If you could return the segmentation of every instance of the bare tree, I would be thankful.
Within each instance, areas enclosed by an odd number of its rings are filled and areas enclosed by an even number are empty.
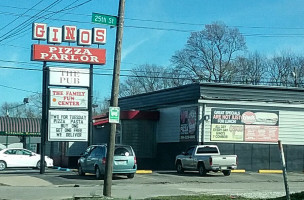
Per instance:
[[[234,70],[235,70],[233,74],[234,76],[233,81],[243,83],[247,84],[251,84],[255,85],[262,84],[262,81],[265,80],[266,76],[266,69],[267,65],[266,58],[257,52],[256,52],[252,54],[251,55],[250,53],[248,57],[239,57],[233,62],[235,67]]]
[[[246,49],[246,45],[245,40],[237,28],[230,28],[223,23],[217,22],[205,26],[205,29],[199,32],[192,32],[188,40],[185,48],[181,50],[176,52],[174,56],[171,58],[171,62],[179,69],[185,70],[188,74],[201,81],[209,81],[222,82],[228,79],[229,81],[231,74],[231,62],[236,56],[237,52],[240,52]]]
[[[268,61],[268,69],[269,81],[271,85],[280,86],[291,86],[291,80],[293,79],[290,79],[292,75],[293,69],[295,65],[294,60],[295,62],[294,55],[287,53],[284,52],[280,54],[282,55],[277,55]]]
[[[163,67],[154,65],[150,65],[146,64],[147,65],[142,65],[137,67],[133,69],[127,79],[120,84],[120,97],[129,96],[144,93],[151,92],[167,88],[178,86],[186,83],[187,79],[180,74],[178,70],[171,69],[169,68],[167,69]]]

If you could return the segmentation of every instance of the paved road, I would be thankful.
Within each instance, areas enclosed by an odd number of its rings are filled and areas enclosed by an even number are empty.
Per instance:
[[[285,193],[282,174],[260,174],[251,172],[241,173],[233,173],[228,178],[219,173],[211,174],[201,178],[197,173],[187,173],[180,175],[172,171],[158,171],[151,174],[136,174],[135,179],[128,179],[123,176],[117,176],[113,178],[112,192],[112,196],[118,198],[125,198],[140,199],[157,196],[178,195],[215,194],[240,195],[250,197],[268,197],[283,196]],[[78,196],[89,196],[98,195],[102,196],[103,184],[103,180],[95,180],[93,175],[81,177],[76,174],[76,172],[60,171],[53,169],[48,170],[45,174],[41,175],[38,170],[24,169],[26,170],[8,170],[0,172],[0,191],[1,195],[0,199],[22,199],[26,200],[45,199],[64,199]],[[288,173],[289,187],[291,192],[298,192],[304,190],[304,173]]]

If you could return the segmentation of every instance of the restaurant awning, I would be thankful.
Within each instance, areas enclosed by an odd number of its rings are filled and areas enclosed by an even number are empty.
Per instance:
[[[0,117],[0,135],[17,136],[25,136],[23,135],[30,136],[40,136],[40,129],[41,119],[35,118],[24,118],[4,117]]]

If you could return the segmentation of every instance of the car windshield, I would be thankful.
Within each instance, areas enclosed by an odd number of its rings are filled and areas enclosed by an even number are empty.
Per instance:
[[[116,147],[114,152],[114,156],[133,156],[133,153],[130,147]]]

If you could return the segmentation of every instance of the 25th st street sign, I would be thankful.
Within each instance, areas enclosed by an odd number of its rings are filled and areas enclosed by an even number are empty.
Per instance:
[[[97,13],[92,13],[92,22],[95,23],[103,24],[113,26],[117,26],[117,17],[115,16],[106,15]]]

